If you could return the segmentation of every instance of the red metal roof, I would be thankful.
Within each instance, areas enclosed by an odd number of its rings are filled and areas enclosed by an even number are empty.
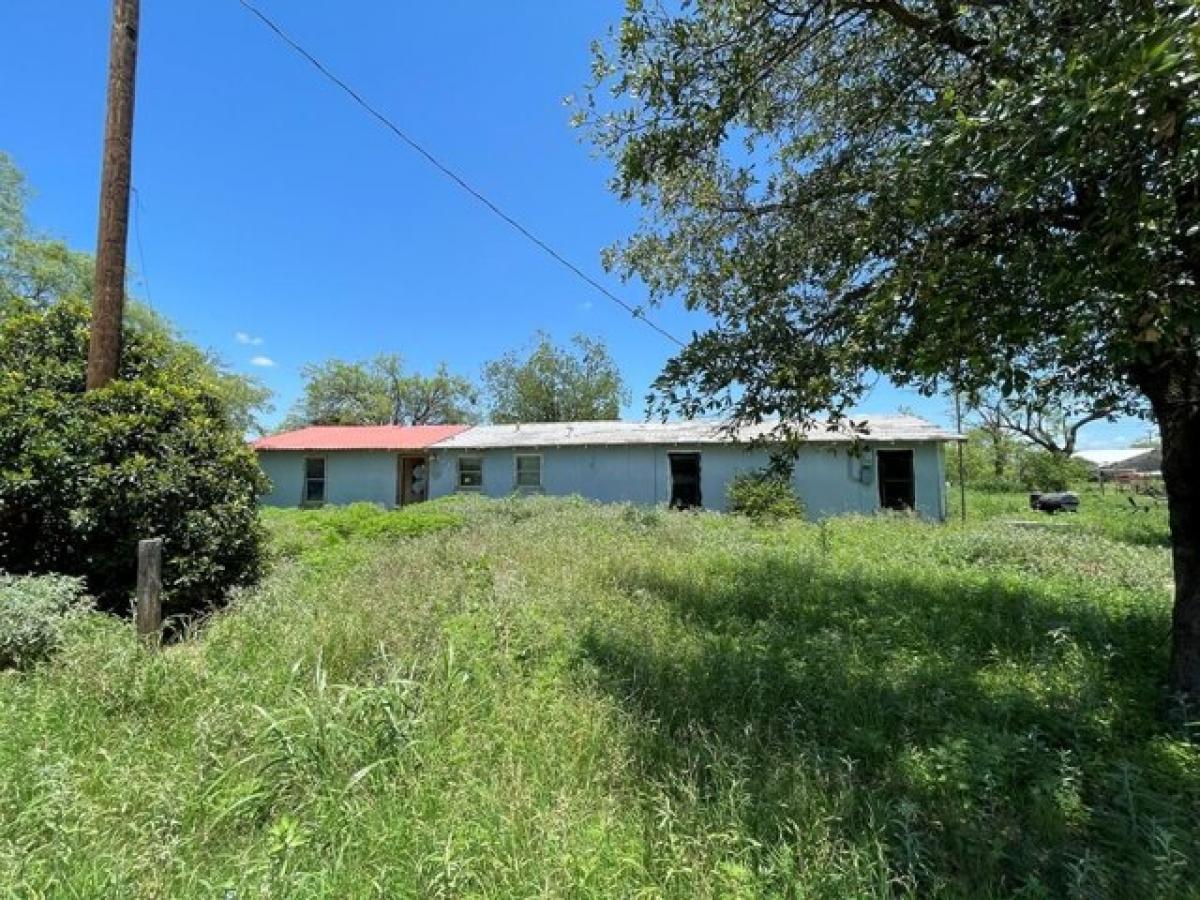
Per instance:
[[[260,438],[250,445],[257,451],[284,450],[407,450],[422,449],[467,430],[471,426],[457,425],[425,425],[421,426],[312,426]]]

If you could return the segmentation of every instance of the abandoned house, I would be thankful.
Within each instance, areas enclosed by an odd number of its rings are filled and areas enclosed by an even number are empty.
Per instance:
[[[516,493],[579,495],[592,500],[724,510],[728,485],[737,474],[764,468],[770,460],[771,448],[759,442],[768,438],[771,424],[728,431],[711,422],[643,423],[612,421],[470,426],[314,426],[263,438],[252,444],[272,487],[262,502],[276,507],[370,502],[392,507],[466,491],[499,498]],[[800,446],[794,463],[793,482],[809,516],[816,518],[843,513],[871,513],[883,509],[910,509],[929,519],[944,519],[946,510],[944,447],[961,437],[911,415],[868,418],[857,442],[848,431],[812,428]]]

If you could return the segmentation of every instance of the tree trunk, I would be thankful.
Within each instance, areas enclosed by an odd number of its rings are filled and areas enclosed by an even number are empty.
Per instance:
[[[1146,389],[1160,427],[1162,439],[1162,470],[1168,499],[1175,592],[1172,620],[1171,648],[1168,675],[1168,690],[1192,703],[1200,702],[1200,377],[1193,362],[1174,366],[1174,371],[1159,377]]]
[[[1004,476],[1006,465],[1006,449],[1004,445],[1004,435],[999,427],[986,426],[989,439],[992,445],[992,461],[994,477],[998,480]]]

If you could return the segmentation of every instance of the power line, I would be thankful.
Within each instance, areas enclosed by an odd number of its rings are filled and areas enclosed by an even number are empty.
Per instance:
[[[139,192],[136,186],[131,186],[131,190],[134,200],[134,225],[135,237],[138,254],[141,279],[146,295],[147,304],[153,307],[149,277],[145,262],[141,232],[142,206]]]
[[[349,96],[358,105],[392,132],[408,146],[528,240],[595,290],[668,340],[681,347],[687,344],[650,319],[643,310],[626,302],[601,284],[506,212],[423,146],[408,135],[383,113],[373,106],[354,89],[331,71],[264,13],[247,0],[239,0],[242,6],[257,18],[279,38],[305,59],[325,77]]]

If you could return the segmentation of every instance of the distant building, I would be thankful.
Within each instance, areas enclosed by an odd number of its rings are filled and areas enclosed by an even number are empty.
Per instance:
[[[1119,464],[1121,468],[1135,471],[1144,474],[1161,473],[1162,465],[1162,459],[1161,448],[1141,448],[1140,452],[1136,455],[1128,458]]]
[[[1161,476],[1162,458],[1160,448],[1131,447],[1125,448],[1076,452],[1075,456],[1092,465],[1105,480],[1136,480]]]
[[[770,460],[770,447],[752,442],[769,440],[770,424],[729,431],[711,422],[642,423],[613,421],[474,426],[393,426],[311,427],[259,439],[252,445],[273,487],[262,502],[279,507],[367,501],[391,507],[456,493],[477,493],[494,498],[523,492],[582,496],[591,500],[724,510],[728,485],[737,474],[764,468]],[[911,415],[868,418],[857,443],[847,431],[813,427],[800,447],[793,473],[794,487],[812,518],[847,513],[872,513],[886,508],[911,509],[928,519],[944,519],[946,507],[944,445],[961,437]]]

